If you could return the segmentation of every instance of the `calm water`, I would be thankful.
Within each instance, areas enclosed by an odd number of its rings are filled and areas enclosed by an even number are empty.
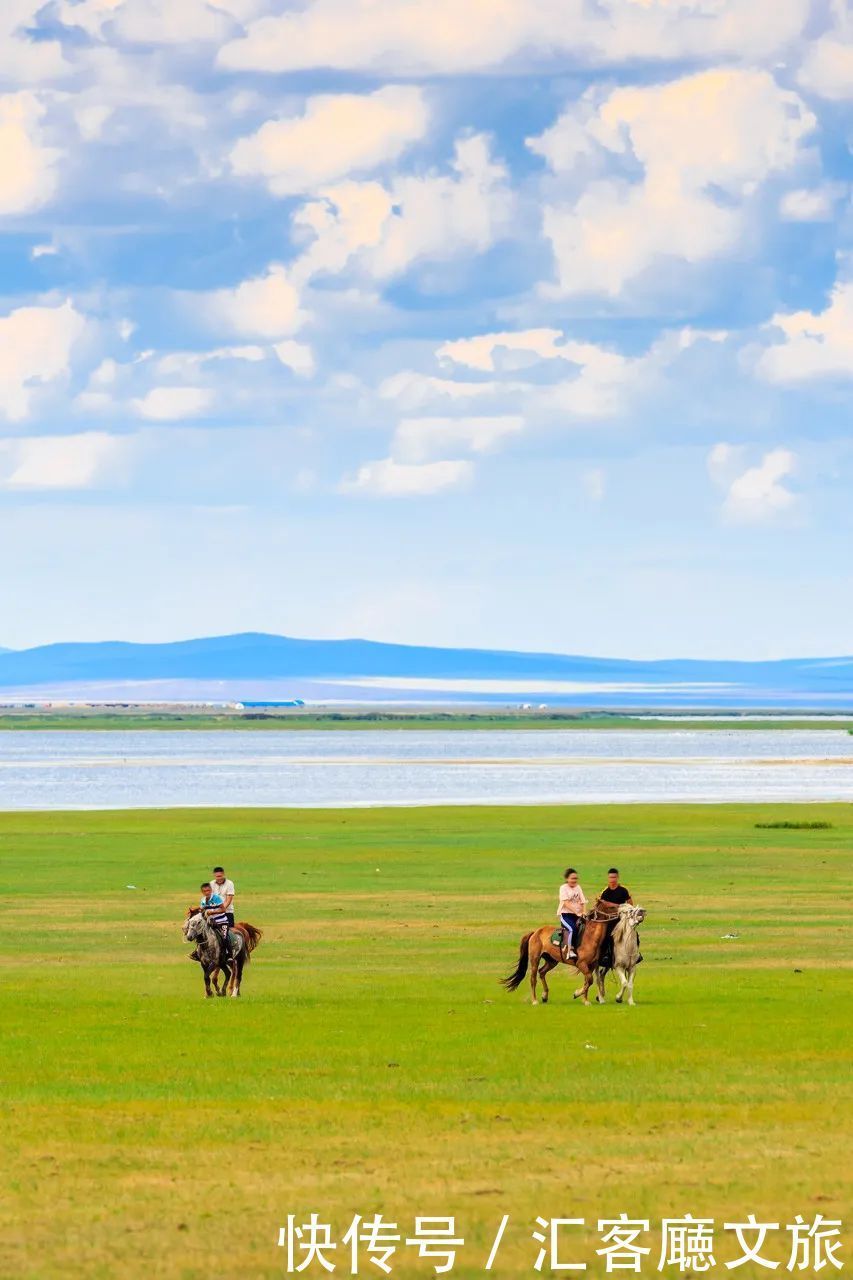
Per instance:
[[[391,804],[819,800],[853,800],[853,737],[842,731],[695,731],[683,729],[648,731],[474,731],[124,732],[0,732],[0,810],[191,806],[341,806]]]

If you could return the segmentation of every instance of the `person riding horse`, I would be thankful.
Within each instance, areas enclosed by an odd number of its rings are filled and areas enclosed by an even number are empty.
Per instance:
[[[626,904],[633,905],[633,899],[631,893],[620,881],[620,871],[612,866],[607,873],[607,886],[600,895],[600,901],[614,904],[618,907]],[[612,967],[613,951],[613,941],[612,937],[616,922],[608,927],[599,963],[605,970]],[[638,963],[642,961],[642,956],[639,956]],[[639,934],[637,940],[639,944]]]
[[[221,956],[224,968],[230,958],[229,927],[233,920],[233,913],[230,920],[223,899],[219,894],[215,892],[210,882],[203,882],[200,887],[202,895],[200,906],[202,912],[219,935]],[[197,951],[193,951],[189,959],[199,959]]]
[[[561,957],[564,962],[576,958],[574,944],[578,938],[580,921],[586,914],[586,898],[579,884],[577,871],[570,866],[564,873],[564,883],[560,886],[558,908],[558,921],[563,930],[563,939],[561,945]]]

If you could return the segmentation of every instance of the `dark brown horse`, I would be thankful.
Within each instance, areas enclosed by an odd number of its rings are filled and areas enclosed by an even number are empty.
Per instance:
[[[576,958],[568,962],[563,960],[560,944],[552,942],[551,936],[555,931],[554,926],[544,926],[523,936],[521,940],[518,965],[513,973],[501,981],[507,991],[515,991],[521,984],[529,969],[533,1005],[537,1004],[537,978],[541,979],[543,990],[542,1002],[547,1004],[549,997],[547,975],[560,963],[566,963],[581,974],[584,983],[573,994],[573,998],[581,998],[584,1004],[589,1004],[588,993],[593,981],[599,957],[608,929],[618,917],[619,907],[598,899],[586,919]]]

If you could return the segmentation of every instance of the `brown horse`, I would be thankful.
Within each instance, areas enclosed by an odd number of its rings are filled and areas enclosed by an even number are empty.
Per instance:
[[[560,945],[551,941],[554,926],[544,926],[523,936],[521,940],[518,965],[513,973],[500,982],[509,991],[514,991],[520,986],[529,968],[533,1005],[537,1004],[537,978],[541,979],[543,990],[542,1002],[547,1004],[549,997],[547,975],[560,963],[566,963],[581,974],[584,983],[573,994],[573,998],[581,997],[584,1004],[589,1005],[588,993],[593,981],[599,957],[608,929],[618,917],[619,907],[598,899],[586,919],[576,958],[569,962],[563,960]]]

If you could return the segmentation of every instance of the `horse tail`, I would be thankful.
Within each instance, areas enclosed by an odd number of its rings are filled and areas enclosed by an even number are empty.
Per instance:
[[[519,960],[515,971],[499,982],[510,992],[515,991],[521,984],[528,970],[528,945],[534,931],[531,931],[522,937],[519,952]]]
[[[263,931],[246,922],[238,922],[235,927],[243,936],[246,944],[246,961],[248,961],[252,953],[259,943],[263,935]]]

